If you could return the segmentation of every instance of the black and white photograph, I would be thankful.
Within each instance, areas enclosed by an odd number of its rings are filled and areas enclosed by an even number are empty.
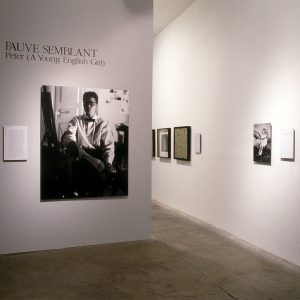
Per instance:
[[[271,124],[269,123],[264,123],[262,124],[254,124],[253,133],[253,160],[256,162],[260,163],[271,164]]]
[[[163,158],[170,158],[171,156],[171,128],[159,128],[161,129],[157,129],[157,156]]]
[[[51,86],[43,85],[41,89],[41,200],[47,201],[52,200],[63,200],[67,198],[72,198],[122,196],[128,195],[128,146],[129,124],[129,92],[125,89],[111,89]]]

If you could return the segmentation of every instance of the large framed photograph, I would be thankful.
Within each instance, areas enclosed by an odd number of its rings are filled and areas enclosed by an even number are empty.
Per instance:
[[[253,131],[253,160],[256,162],[260,163],[271,164],[271,143],[272,139],[271,124],[269,123],[263,123],[261,124],[254,124]]]
[[[171,156],[171,128],[160,128],[162,129],[157,129],[157,156],[163,158],[170,158]]]
[[[53,86],[43,85],[41,89],[41,201],[58,200],[63,200],[67,198],[102,197],[128,195],[128,146],[129,124],[129,90],[92,88]]]
[[[189,126],[183,126],[181,127],[175,127],[174,130],[174,159],[189,161],[190,160],[191,136],[191,127]]]

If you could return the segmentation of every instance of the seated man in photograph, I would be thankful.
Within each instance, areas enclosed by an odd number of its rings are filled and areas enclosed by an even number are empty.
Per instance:
[[[85,114],[73,117],[63,135],[61,140],[64,151],[73,159],[72,168],[72,189],[75,196],[103,196],[105,189],[109,182],[111,175],[114,171],[112,164],[114,157],[114,140],[112,131],[107,122],[97,115],[98,101],[98,95],[94,92],[85,92],[83,95],[83,103]]]

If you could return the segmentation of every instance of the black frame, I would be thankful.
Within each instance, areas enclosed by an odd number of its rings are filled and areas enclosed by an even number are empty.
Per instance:
[[[171,128],[159,128],[161,129],[157,129],[157,156],[163,158],[171,158]],[[167,136],[167,145],[165,142],[162,146],[168,148],[163,152],[167,153],[166,155],[162,155],[161,150],[163,150],[159,148],[161,148],[161,143],[160,138],[161,134],[163,134],[164,132]]]
[[[174,127],[174,159],[188,161],[192,160],[191,159],[191,126],[181,126],[179,127]],[[182,154],[178,153],[177,151],[179,146],[179,150],[185,152]],[[184,135],[179,138],[178,134]]]
[[[156,147],[155,140],[155,129],[152,129],[152,157],[155,157],[155,151],[156,153],[155,149]]]

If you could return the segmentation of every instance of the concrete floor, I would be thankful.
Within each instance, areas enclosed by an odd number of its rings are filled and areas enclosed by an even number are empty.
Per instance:
[[[0,255],[0,300],[29,299],[61,299],[65,300],[72,299],[203,299],[252,299],[256,300],[265,299],[271,300],[280,299],[289,300],[300,299],[300,269],[274,256],[238,240],[201,222],[196,222],[173,211],[154,204],[153,209],[153,239],[145,241],[82,247],[8,255]]]

